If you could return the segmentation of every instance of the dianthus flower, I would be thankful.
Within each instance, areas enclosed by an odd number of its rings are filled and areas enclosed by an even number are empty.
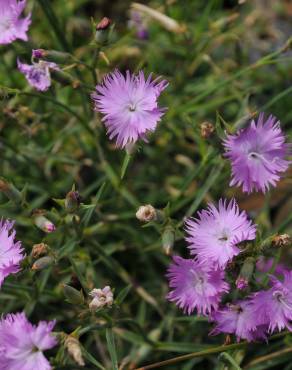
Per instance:
[[[280,331],[286,327],[288,330],[292,331],[292,327],[291,323],[292,317],[292,292],[291,288],[292,284],[292,271],[283,271],[284,278],[283,282],[274,277],[270,278],[272,286],[269,290],[265,291],[256,292],[253,298],[253,302],[259,316],[265,317],[268,324],[268,328],[270,332],[274,332],[276,330]]]
[[[56,63],[44,61],[40,61],[31,65],[23,63],[18,60],[18,68],[25,76],[29,84],[36,89],[40,91],[46,91],[51,86],[51,82],[50,69],[56,70],[60,69],[59,68]]]
[[[94,289],[88,294],[93,298],[91,302],[89,304],[89,308],[93,310],[95,310],[101,308],[105,306],[107,307],[111,307],[113,303],[114,299],[113,298],[113,293],[110,287],[111,286],[105,286],[104,288],[100,289]]]
[[[253,304],[248,300],[244,301],[239,301],[233,304],[229,304],[220,310],[216,311],[212,314],[212,320],[215,321],[216,327],[209,333],[212,335],[216,335],[220,333],[235,334],[238,342],[240,339],[244,339],[248,341],[252,341],[258,339],[265,339],[266,337],[265,333],[267,328],[267,326],[263,320],[263,318],[259,316]]]
[[[173,256],[173,263],[168,267],[167,277],[169,280],[169,286],[172,290],[168,293],[167,298],[169,300],[176,303],[179,308],[183,309],[186,313],[191,314],[196,309],[198,314],[209,314],[212,310],[217,308],[221,297],[223,293],[228,292],[230,286],[224,280],[224,271],[214,269],[210,266],[200,264],[199,262],[193,259],[185,259],[178,256]]]
[[[9,314],[0,321],[0,370],[50,370],[52,368],[48,361],[43,354],[43,351],[47,350],[55,346],[57,342],[51,332],[55,324],[55,321],[46,322],[41,320],[37,325],[32,325],[27,319],[24,313],[17,313],[15,314]]]
[[[96,91],[91,95],[94,102],[94,109],[101,112],[104,116],[102,119],[106,127],[110,139],[116,138],[116,145],[122,148],[129,144],[134,143],[139,139],[146,141],[146,134],[154,130],[164,113],[165,109],[158,107],[157,100],[162,91],[166,88],[168,84],[165,80],[159,81],[159,79],[152,80],[151,73],[146,80],[142,70],[136,75],[132,74],[127,70],[125,77],[117,70],[107,75],[102,84],[96,86]]]
[[[18,0],[0,0],[0,44],[9,44],[18,39],[25,41],[27,41],[27,33],[29,26],[31,22],[31,14],[24,18],[20,18],[21,14],[26,6],[26,0],[16,1]]]
[[[131,10],[130,15],[129,27],[135,29],[137,38],[141,39],[142,40],[146,40],[149,38],[149,34],[146,20],[144,19],[143,18],[140,12],[133,10]]]
[[[204,263],[212,263],[223,269],[229,261],[235,256],[239,254],[240,250],[237,245],[243,241],[255,239],[256,233],[256,226],[251,223],[248,219],[245,211],[240,212],[238,205],[234,199],[229,202],[221,199],[219,202],[218,209],[213,204],[209,204],[207,210],[198,211],[198,218],[189,218],[186,222],[186,229],[187,235],[186,240],[189,244],[189,248],[192,254],[197,255],[198,260]]]
[[[279,174],[287,170],[289,162],[284,159],[288,151],[288,146],[285,142],[285,137],[280,127],[280,122],[274,116],[270,115],[264,123],[264,114],[261,113],[256,124],[253,119],[247,128],[239,131],[234,135],[228,135],[224,143],[226,152],[225,156],[231,161],[232,173],[232,179],[229,186],[242,186],[243,191],[249,193],[253,191],[259,191],[266,192],[270,186],[275,186],[277,182],[280,178]]]
[[[16,232],[13,230],[14,222],[6,220],[6,221],[1,220],[0,223],[0,288],[5,278],[9,275],[17,273],[20,269],[20,262],[24,257],[23,253],[22,255],[23,250],[19,241],[15,242],[15,236]]]

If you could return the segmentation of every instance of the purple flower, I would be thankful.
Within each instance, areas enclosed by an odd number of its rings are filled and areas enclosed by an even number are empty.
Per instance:
[[[31,22],[31,13],[25,18],[20,18],[21,14],[26,6],[26,0],[16,1],[18,0],[0,0],[0,44],[9,44],[18,39],[25,41],[27,41],[27,33],[29,26]]]
[[[59,68],[56,63],[44,61],[40,61],[31,65],[26,64],[22,63],[18,60],[18,68],[25,76],[29,84],[33,87],[40,91],[46,91],[50,87],[51,83],[50,69],[58,70]]]
[[[241,339],[245,339],[248,341],[252,341],[258,339],[265,339],[266,337],[265,332],[267,328],[261,317],[257,314],[256,309],[250,301],[246,300],[247,301],[239,301],[234,304],[230,304],[212,314],[212,320],[215,321],[216,327],[209,333],[212,335],[216,335],[220,333],[235,334],[238,342]]]
[[[130,15],[129,27],[132,28],[134,28],[136,31],[136,35],[139,39],[143,40],[147,40],[149,36],[149,35],[146,22],[143,18],[140,13],[134,10],[131,10]]]
[[[264,273],[268,273],[271,269],[273,265],[274,261],[274,258],[265,258],[264,256],[260,256],[256,263],[256,268],[259,272]],[[275,266],[275,269],[273,273],[274,275],[282,277],[287,270],[287,269],[283,264],[279,263]]]
[[[256,124],[253,119],[250,126],[245,129],[239,131],[234,135],[228,135],[224,143],[227,158],[231,161],[232,171],[232,179],[229,186],[242,186],[242,191],[250,193],[254,190],[264,192],[268,190],[270,186],[275,186],[277,182],[280,178],[279,174],[287,170],[289,163],[284,158],[287,153],[288,146],[285,142],[285,138],[281,130],[279,122],[271,114],[264,123],[264,113],[261,113]]]
[[[240,250],[237,245],[242,241],[255,239],[256,233],[256,226],[252,222],[247,219],[247,215],[245,211],[240,212],[238,205],[234,199],[227,204],[227,201],[220,199],[218,209],[213,204],[209,204],[207,210],[203,210],[197,214],[200,216],[196,219],[190,218],[186,221],[186,231],[188,235],[185,240],[189,243],[190,254],[197,255],[198,260],[204,263],[212,263],[223,269],[229,261],[235,256],[239,254]]]
[[[210,313],[212,309],[216,309],[219,303],[222,294],[228,291],[229,285],[224,280],[224,272],[220,270],[217,270],[209,266],[200,264],[199,262],[193,259],[185,259],[178,256],[174,256],[173,259],[174,262],[169,266],[167,276],[169,280],[169,285],[172,290],[167,294],[167,299],[175,303],[186,312],[190,315],[196,308],[198,313],[206,315],[206,314]]]
[[[253,302],[258,315],[264,317],[268,324],[268,328],[270,332],[274,332],[277,328],[280,331],[286,327],[292,332],[292,326],[290,322],[292,319],[292,271],[284,271],[284,278],[283,282],[274,277],[271,277],[272,286],[269,290],[257,292],[253,297]]]
[[[16,243],[15,238],[16,231],[12,230],[15,223],[7,220],[5,221],[1,220],[0,223],[0,288],[5,278],[9,275],[17,273],[20,269],[20,262],[24,257],[23,253],[22,255],[23,250],[19,241]]]
[[[43,354],[43,351],[47,350],[55,346],[57,342],[51,332],[55,324],[55,321],[46,322],[41,320],[37,325],[32,325],[27,319],[24,313],[17,313],[15,314],[9,314],[0,321],[0,369],[7,370],[48,370],[52,369],[48,361]]]
[[[107,129],[110,139],[116,138],[116,142],[117,146],[123,148],[128,144],[136,142],[139,139],[146,141],[146,134],[151,131],[154,131],[163,114],[165,109],[158,108],[157,100],[161,92],[167,87],[168,83],[164,80],[159,82],[158,79],[152,80],[152,74],[146,80],[144,74],[141,70],[137,75],[132,75],[128,70],[125,77],[117,70],[107,75],[102,84],[96,86],[96,92],[92,93],[92,98],[95,104],[95,110],[104,114],[103,121]]]

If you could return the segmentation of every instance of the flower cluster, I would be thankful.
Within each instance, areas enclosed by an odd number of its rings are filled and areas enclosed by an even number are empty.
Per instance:
[[[257,273],[256,282],[260,288],[266,288],[261,275],[274,271],[274,275],[270,275],[268,290],[263,289],[245,296],[254,269],[252,265],[253,257],[247,257],[239,275],[234,284],[243,297],[235,301],[222,305],[222,294],[228,293],[229,287],[224,277],[232,267],[233,260],[245,250],[245,246],[256,238],[256,226],[249,220],[245,211],[240,211],[235,199],[228,201],[220,199],[217,207],[213,204],[209,204],[207,208],[198,213],[197,218],[190,218],[186,220],[186,241],[193,259],[186,259],[176,256],[168,269],[167,277],[169,281],[170,291],[166,297],[175,303],[190,315],[196,309],[198,314],[207,315],[216,325],[211,334],[225,333],[230,334],[235,334],[237,340],[244,339],[248,341],[267,338],[267,335],[285,328],[292,330],[290,322],[292,318],[292,296],[291,292],[292,272],[279,264],[275,264],[273,260],[260,255],[256,263]],[[288,168],[289,162],[285,160],[288,150],[288,145],[280,128],[280,123],[272,115],[264,123],[264,114],[261,112],[257,124],[253,120],[248,128],[239,131],[236,135],[228,135],[224,143],[227,158],[231,160],[233,177],[230,185],[237,185],[242,186],[244,192],[250,193],[254,190],[265,192],[280,179],[279,174]],[[288,236],[279,240],[289,240]]]

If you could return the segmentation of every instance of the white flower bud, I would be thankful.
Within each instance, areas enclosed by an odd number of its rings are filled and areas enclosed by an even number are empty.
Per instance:
[[[136,218],[140,221],[144,222],[148,222],[153,221],[157,219],[157,213],[155,209],[152,205],[148,204],[149,205],[140,206],[136,213]]]
[[[89,294],[93,299],[89,304],[89,308],[93,310],[95,310],[104,307],[104,306],[111,307],[113,303],[113,293],[111,290],[110,286],[106,286],[102,289],[93,289]]]

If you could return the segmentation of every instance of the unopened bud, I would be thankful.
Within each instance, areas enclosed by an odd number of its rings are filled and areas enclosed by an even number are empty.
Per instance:
[[[80,204],[80,196],[78,192],[76,191],[71,191],[67,193],[65,200],[65,208],[69,213],[73,213],[79,208]]]
[[[109,18],[105,17],[96,25],[95,41],[100,45],[104,45],[108,42],[108,38],[110,29],[111,21]]]
[[[46,268],[52,264],[54,260],[53,258],[49,256],[44,256],[46,257],[42,257],[35,261],[31,269],[35,271],[41,270],[45,268]]]
[[[242,290],[243,290],[248,287],[248,280],[242,277],[238,277],[236,281],[236,285],[237,289]]]
[[[66,339],[64,344],[69,354],[76,363],[80,366],[85,366],[85,363],[83,359],[81,350],[80,343],[78,339],[70,335],[66,337]]]
[[[63,287],[63,291],[65,296],[70,303],[75,304],[83,304],[84,302],[84,297],[81,289],[79,292],[78,290],[70,286],[71,285],[64,284]]]
[[[45,216],[45,211],[41,210],[36,210],[33,215],[35,224],[38,228],[47,233],[50,233],[55,231],[56,229],[55,225],[48,219]]]
[[[156,210],[152,205],[148,204],[149,205],[140,206],[136,213],[136,217],[139,221],[143,222],[147,222],[154,221],[157,219],[157,214]]]
[[[32,57],[37,59],[41,59],[45,57],[46,55],[46,50],[42,49],[33,49],[32,52]]]
[[[93,299],[89,304],[89,308],[93,310],[95,310],[104,307],[104,306],[111,307],[113,303],[113,293],[111,290],[110,286],[106,286],[102,289],[93,289],[89,294]]]
[[[36,49],[32,51],[32,57],[38,59],[42,59],[47,61],[52,62],[63,64],[67,64],[71,62],[74,62],[74,60],[70,54],[69,53],[52,50]]]
[[[108,29],[111,23],[111,20],[109,18],[105,17],[97,24],[96,29],[97,30],[104,30]]]
[[[201,133],[201,137],[205,139],[208,138],[214,133],[215,129],[214,125],[212,123],[208,122],[203,122],[200,126]]]
[[[16,204],[18,204],[22,202],[22,196],[21,194],[12,183],[9,182],[5,179],[1,177],[0,178],[0,192],[4,193],[6,197],[12,201]]]
[[[289,234],[284,234],[280,235],[276,235],[273,239],[272,242],[273,246],[278,247],[285,247],[291,245],[291,238]]]
[[[170,255],[172,251],[175,240],[175,231],[172,226],[166,226],[162,234],[162,245],[164,252],[165,250],[166,255]]]
[[[253,257],[248,257],[244,262],[239,274],[239,275],[236,281],[236,287],[241,290],[246,288],[253,274],[255,266],[255,261]]]
[[[41,243],[33,245],[31,253],[31,257],[35,259],[35,258],[39,258],[41,256],[47,254],[48,250],[48,245],[44,243]]]

